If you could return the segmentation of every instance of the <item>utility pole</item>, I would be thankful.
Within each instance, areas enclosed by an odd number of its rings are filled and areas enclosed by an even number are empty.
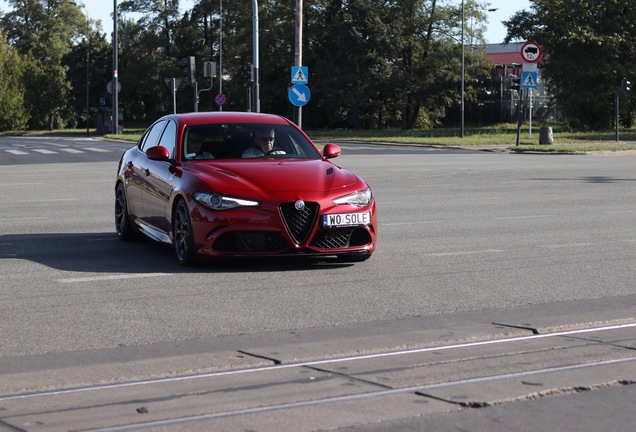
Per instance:
[[[117,135],[119,130],[118,125],[118,85],[118,52],[117,29],[118,25],[117,0],[114,0],[113,27],[113,68],[112,91],[112,114],[113,117],[112,122],[112,133]]]
[[[299,67],[302,66],[302,38],[303,16],[303,0],[297,0],[296,5],[296,30],[295,53],[295,65]],[[298,127],[302,128],[302,106],[296,106],[296,123]]]

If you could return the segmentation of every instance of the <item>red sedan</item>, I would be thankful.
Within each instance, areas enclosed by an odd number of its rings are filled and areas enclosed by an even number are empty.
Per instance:
[[[370,187],[358,176],[329,161],[342,151],[336,144],[326,144],[321,152],[302,130],[285,118],[269,114],[251,113],[209,112],[167,115],[155,122],[143,135],[137,145],[124,153],[119,163],[115,188],[116,199],[115,212],[116,231],[121,240],[133,239],[141,233],[157,241],[174,246],[179,264],[190,265],[205,257],[265,255],[335,257],[342,261],[364,261],[370,257],[376,246],[377,222],[374,199]]]

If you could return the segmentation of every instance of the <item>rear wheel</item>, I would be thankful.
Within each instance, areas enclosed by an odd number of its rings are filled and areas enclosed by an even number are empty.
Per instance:
[[[196,261],[196,257],[194,245],[192,225],[188,207],[183,200],[179,200],[174,212],[173,221],[173,230],[175,251],[178,263],[183,266],[193,265]]]
[[[116,189],[115,214],[115,226],[118,237],[122,240],[129,240],[136,237],[136,232],[133,226],[128,213],[126,194],[124,186],[122,183],[118,183]]]

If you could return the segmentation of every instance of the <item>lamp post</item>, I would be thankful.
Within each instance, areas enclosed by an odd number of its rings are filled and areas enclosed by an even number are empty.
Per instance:
[[[113,134],[117,135],[119,130],[118,125],[118,68],[117,27],[118,23],[117,4],[117,0],[114,0],[113,24],[113,68],[112,91],[112,129]]]
[[[90,101],[89,103],[90,95],[90,20],[89,16],[88,11],[84,5],[81,6],[85,10],[87,19],[87,33],[86,37],[87,39],[86,48],[86,135],[90,136],[89,122],[90,114]]]
[[[90,136],[89,122],[90,112],[90,101],[89,103],[90,95],[90,37],[90,19],[88,11],[85,5],[74,2],[69,3],[78,7],[83,8],[86,14],[86,135]]]
[[[461,5],[461,69],[461,87],[460,122],[460,137],[464,139],[465,133],[465,125],[464,121],[465,107],[465,49],[464,44],[465,22],[464,4],[464,0],[462,0]]]
[[[252,111],[259,113],[260,111],[260,106],[259,61],[259,25],[258,4],[258,0],[253,0],[253,60],[252,58],[253,66],[253,91],[252,98],[253,96]]]

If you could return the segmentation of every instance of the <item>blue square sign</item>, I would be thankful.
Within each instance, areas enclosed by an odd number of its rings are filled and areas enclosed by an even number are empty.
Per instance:
[[[308,67],[304,66],[293,66],[291,69],[291,84],[308,84]]]

